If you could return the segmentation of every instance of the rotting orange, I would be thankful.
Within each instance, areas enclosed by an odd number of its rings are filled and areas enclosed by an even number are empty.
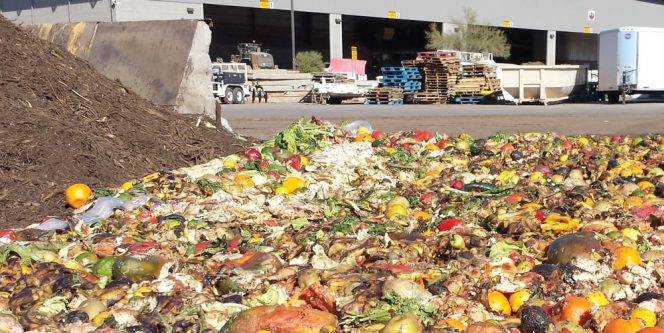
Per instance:
[[[242,174],[235,176],[234,182],[238,185],[245,187],[250,187],[254,185],[254,183],[251,177],[248,176],[243,174]]]
[[[604,329],[602,333],[634,333],[638,332],[644,327],[641,321],[637,319],[628,319],[630,320],[620,318],[619,319],[615,319],[608,323]]]
[[[511,307],[509,301],[505,295],[498,291],[490,291],[488,294],[488,304],[490,309],[495,312],[500,313],[508,317],[511,313]]]
[[[590,311],[592,307],[592,303],[584,297],[571,296],[567,296],[564,301],[561,311],[559,315],[559,320],[564,321],[568,321],[572,322],[576,324],[582,325],[592,317]]]
[[[629,266],[634,265],[641,265],[641,258],[639,252],[635,249],[631,247],[625,246],[620,246],[615,251],[616,258],[613,264],[613,268],[616,270],[621,270]]]
[[[89,199],[93,196],[92,190],[86,184],[78,183],[68,187],[65,191],[65,196],[67,204],[73,208],[77,209],[81,207],[87,203]]]

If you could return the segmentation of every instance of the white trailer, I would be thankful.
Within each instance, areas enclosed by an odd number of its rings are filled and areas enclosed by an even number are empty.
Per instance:
[[[213,93],[215,97],[220,97],[225,104],[240,104],[244,103],[245,97],[250,95],[250,90],[248,84],[248,74],[247,65],[243,63],[218,63],[216,62],[212,64],[212,83]]]
[[[610,102],[617,103],[621,96],[624,103],[626,95],[637,94],[647,94],[664,93],[664,28],[624,27],[600,32],[599,49],[599,73],[598,92],[603,95],[607,95]]]

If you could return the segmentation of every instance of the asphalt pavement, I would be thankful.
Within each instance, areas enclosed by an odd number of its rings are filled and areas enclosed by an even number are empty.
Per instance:
[[[421,129],[451,134],[468,133],[475,136],[484,137],[500,132],[512,133],[535,132],[555,132],[569,134],[631,134],[664,133],[664,103],[643,103],[613,104],[592,103],[588,104],[530,105],[513,106],[501,105],[380,105],[345,104],[339,105],[296,104],[256,104],[222,105],[222,116],[226,118],[234,130],[242,135],[265,139],[272,137],[276,133],[301,117],[309,118],[313,116],[337,124],[343,121],[365,120],[371,123],[374,129],[389,131]]]

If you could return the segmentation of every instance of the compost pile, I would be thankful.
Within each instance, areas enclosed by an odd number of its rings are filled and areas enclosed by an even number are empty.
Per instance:
[[[66,220],[52,219],[26,229],[1,231],[0,278],[0,321],[15,332],[116,332],[440,332],[638,332],[661,332],[664,325],[664,248],[662,227],[664,212],[664,136],[658,135],[639,137],[569,136],[539,133],[508,135],[500,133],[483,140],[466,135],[451,136],[421,131],[386,134],[359,121],[340,127],[314,119],[296,122],[265,143],[201,165],[130,179],[120,187],[97,192],[97,197]]]
[[[0,164],[0,225],[15,227],[41,221],[47,214],[58,215],[65,213],[65,205],[61,194],[70,183],[83,182],[96,186],[109,185],[117,186],[127,178],[142,176],[152,171],[165,170],[201,163],[239,149],[232,146],[234,139],[229,135],[202,126],[195,128],[195,121],[153,104],[126,90],[121,84],[105,78],[89,65],[66,52],[36,38],[0,16]]]

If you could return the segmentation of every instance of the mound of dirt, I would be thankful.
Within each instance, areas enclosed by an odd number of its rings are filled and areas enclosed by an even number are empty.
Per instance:
[[[119,83],[105,78],[85,62],[62,50],[42,41],[0,16],[0,208],[0,227],[18,227],[41,221],[46,216],[61,216],[67,213],[62,193],[69,184],[80,182],[87,183],[92,187],[117,186],[127,180],[153,172],[193,165],[239,149],[236,140],[228,133],[195,125],[196,119],[177,114],[163,107],[159,107],[129,91]]]

